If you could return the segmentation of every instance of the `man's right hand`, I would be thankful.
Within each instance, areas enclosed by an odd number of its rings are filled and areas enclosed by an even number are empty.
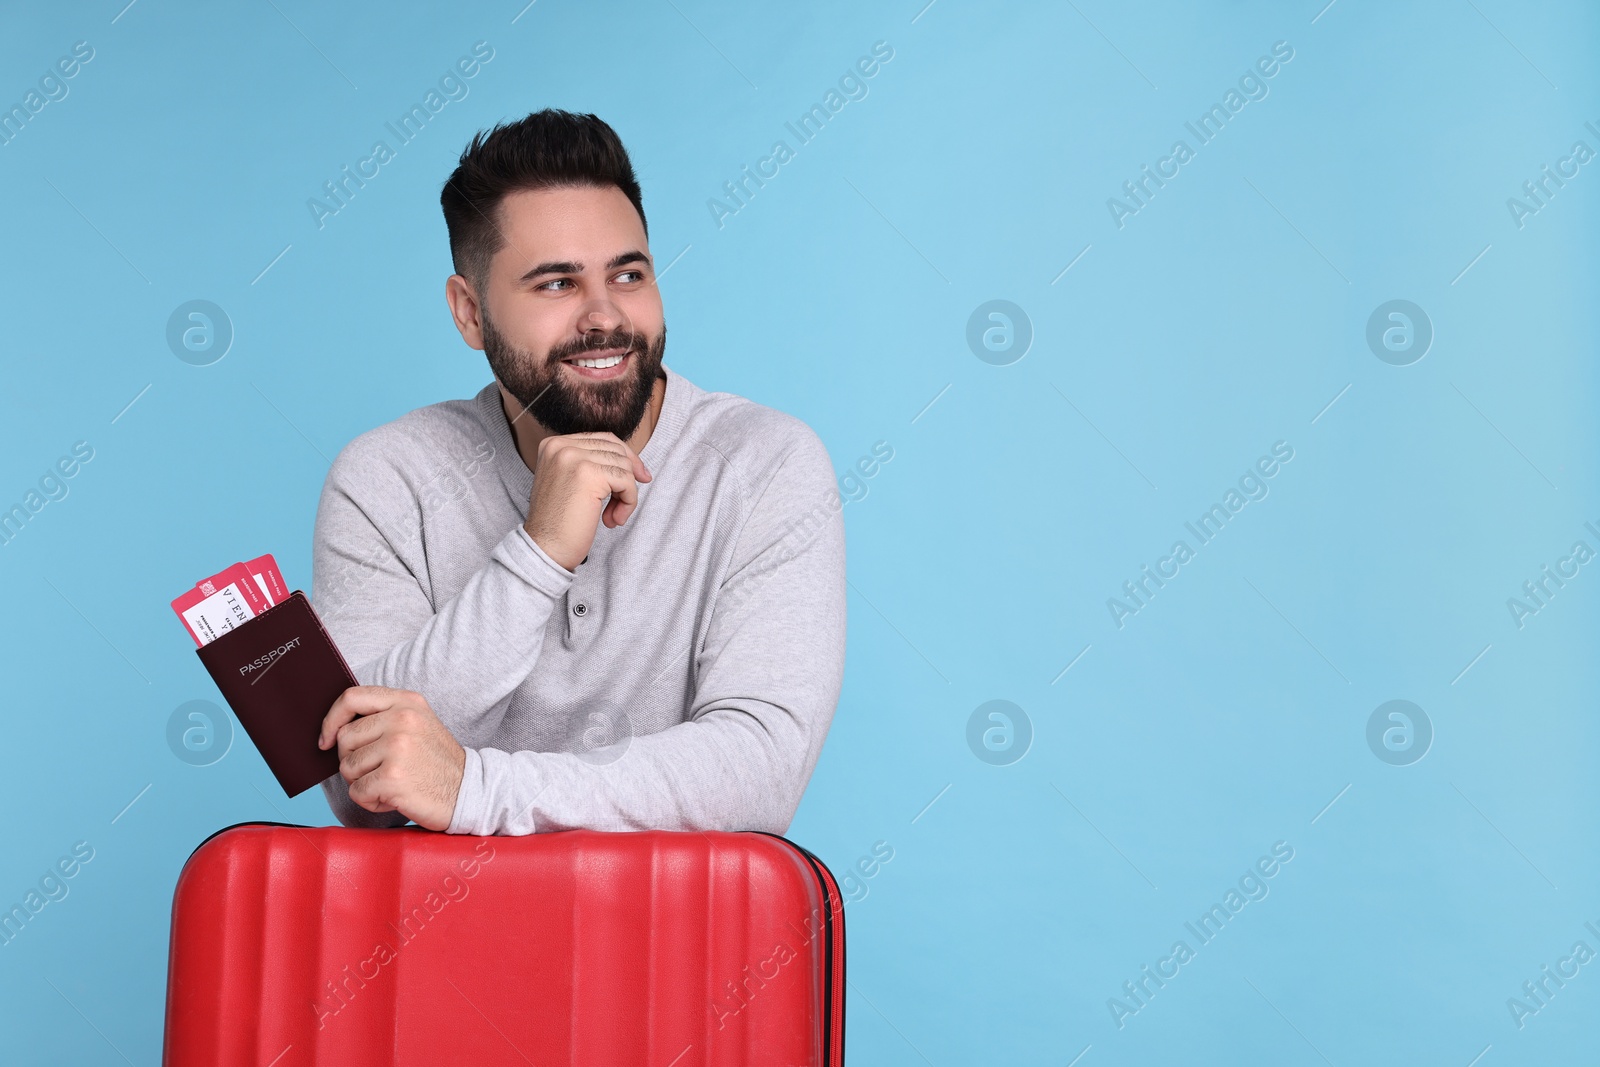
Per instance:
[[[637,482],[649,482],[652,476],[637,455],[618,436],[608,432],[585,432],[545,437],[537,446],[534,487],[524,528],[542,550],[565,569],[573,572],[589,553],[600,520],[610,529],[624,524],[638,504]]]

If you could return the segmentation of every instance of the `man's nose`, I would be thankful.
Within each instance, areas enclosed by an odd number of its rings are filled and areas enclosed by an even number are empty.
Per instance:
[[[588,300],[580,311],[577,327],[579,332],[587,336],[597,331],[606,334],[612,333],[620,326],[626,325],[626,318],[622,311],[608,295],[600,294]]]

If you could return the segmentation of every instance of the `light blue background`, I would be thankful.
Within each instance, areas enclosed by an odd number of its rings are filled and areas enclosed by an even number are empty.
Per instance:
[[[208,768],[180,763],[166,745],[167,718],[183,701],[218,698],[167,602],[204,572],[273,551],[292,587],[309,587],[313,511],[330,456],[360,431],[489,381],[483,357],[460,343],[441,297],[450,262],[436,193],[473,131],[547,105],[597,113],[619,130],[639,171],[660,266],[675,370],[805,418],[844,471],[882,439],[895,455],[845,508],[851,588],[846,685],[827,746],[790,834],[843,874],[879,840],[895,850],[849,907],[849,1058],[859,1064],[1538,1064],[1592,1057],[1600,1017],[1600,963],[1591,963],[1519,1030],[1505,1002],[1600,924],[1594,660],[1600,566],[1590,564],[1519,630],[1505,603],[1600,521],[1594,430],[1598,163],[1589,164],[1519,229],[1505,202],[1600,123],[1594,8],[1575,2],[1113,4],[836,3],[763,10],[702,2],[403,5],[361,12],[291,0],[214,5],[118,1],[11,8],[0,36],[0,102],[13,103],[79,39],[96,55],[0,154],[5,216],[0,506],[9,507],[78,439],[96,456],[0,553],[7,728],[0,903],[9,906],[80,839],[96,856],[0,955],[0,1038],[8,1062],[153,1064],[159,1059],[171,890],[190,849],[237,820],[332,821],[318,791],[287,801],[246,739]],[[1172,943],[1278,840],[1296,850],[1269,888],[1119,1030],[1106,1003]],[[1280,439],[1295,457],[1138,615],[1115,627],[1107,602]],[[305,205],[480,39],[495,58],[322,229]],[[1133,178],[1281,39],[1294,59],[1121,230],[1105,203]],[[880,39],[895,56],[748,204],[719,228],[706,203],[734,178]],[[237,334],[225,359],[203,368],[175,359],[163,336],[172,309],[197,297],[223,306]],[[1399,297],[1423,306],[1436,332],[1425,359],[1401,368],[1378,360],[1363,338],[1373,308]],[[1437,734],[1420,762],[1391,767],[1366,746],[1367,716],[1397,697],[1420,704]],[[1036,333],[1024,359],[994,367],[967,349],[967,317],[991,298],[1019,303]],[[1035,736],[1021,761],[993,767],[967,748],[967,717],[991,698],[1023,707]]]

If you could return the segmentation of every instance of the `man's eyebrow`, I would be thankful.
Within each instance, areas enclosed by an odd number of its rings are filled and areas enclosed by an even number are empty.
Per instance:
[[[534,267],[521,276],[519,284],[528,282],[544,274],[580,274],[583,270],[582,265],[571,261],[547,261]],[[631,250],[616,255],[606,264],[604,269],[611,270],[624,265],[637,262],[650,263],[650,258],[640,250]]]

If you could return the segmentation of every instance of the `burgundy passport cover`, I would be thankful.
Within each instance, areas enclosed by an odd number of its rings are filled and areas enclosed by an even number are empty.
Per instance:
[[[325,751],[316,747],[322,721],[338,695],[358,683],[303,593],[297,590],[284,600],[195,650],[222,694],[288,796],[293,797],[338,772],[339,760],[337,747]]]

